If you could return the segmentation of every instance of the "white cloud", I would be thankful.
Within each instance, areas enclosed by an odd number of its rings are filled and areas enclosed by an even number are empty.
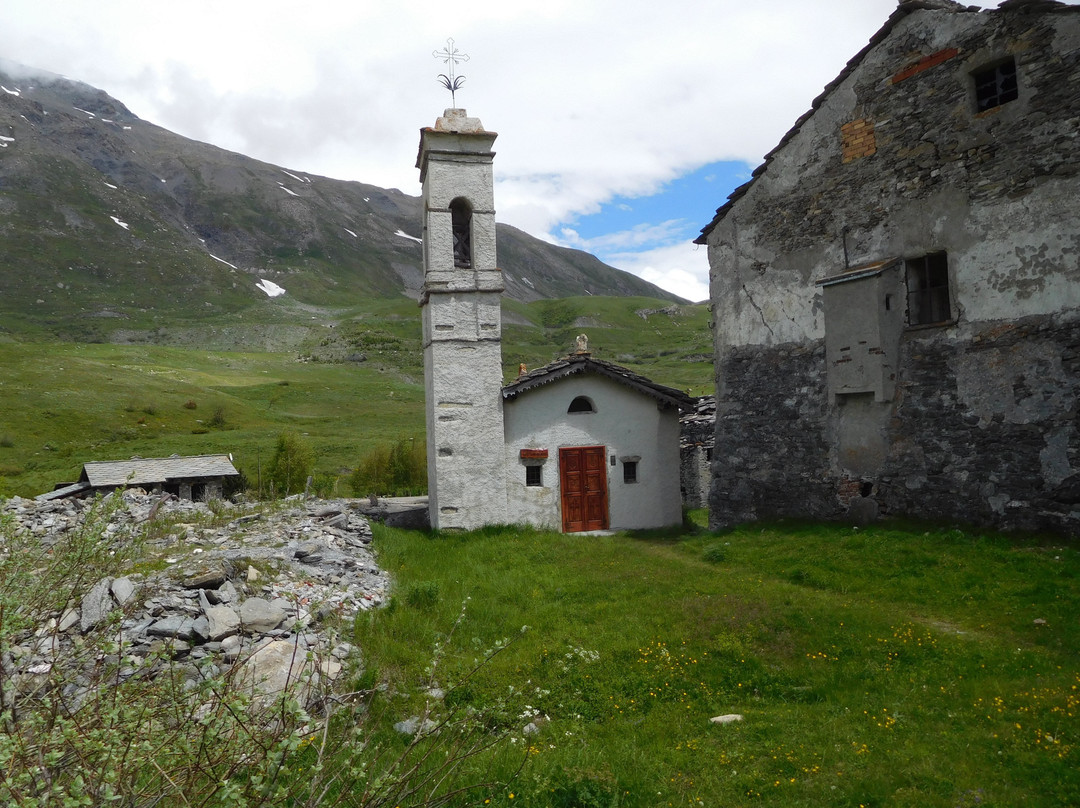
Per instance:
[[[670,220],[661,223],[638,225],[628,230],[619,231],[588,239],[581,237],[573,228],[563,228],[560,232],[560,241],[562,245],[584,250],[598,254],[620,253],[637,248],[649,248],[659,244],[680,240],[685,231],[686,223],[679,220]]]
[[[677,243],[638,252],[610,255],[605,259],[613,265],[639,276],[692,302],[699,302],[708,299],[708,265],[706,249],[691,243]]]
[[[7,58],[83,80],[119,98],[141,117],[184,134],[306,174],[318,174],[420,193],[415,161],[419,127],[431,125],[451,99],[434,78],[447,66],[431,56],[451,36],[472,59],[457,70],[467,77],[457,101],[499,134],[496,200],[500,219],[553,242],[558,227],[616,197],[646,196],[681,174],[711,162],[733,159],[756,165],[896,7],[896,0],[831,0],[826,4],[792,0],[752,3],[741,0],[674,0],[659,7],[651,0],[529,0],[497,4],[475,0],[401,0],[391,3],[322,0],[300,5],[282,0],[231,0],[209,9],[201,4],[166,5],[135,0],[102,0],[85,4],[61,0],[7,0],[0,32],[0,52]],[[700,213],[703,226],[728,192],[719,188],[715,203]]]

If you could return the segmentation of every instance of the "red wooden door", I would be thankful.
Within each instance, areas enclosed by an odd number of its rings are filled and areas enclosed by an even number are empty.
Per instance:
[[[606,451],[604,446],[560,448],[559,453],[561,500],[564,532],[575,532],[608,529],[608,514],[606,472]]]

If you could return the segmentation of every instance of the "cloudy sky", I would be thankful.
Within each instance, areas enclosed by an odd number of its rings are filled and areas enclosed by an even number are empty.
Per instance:
[[[174,131],[289,168],[420,194],[415,162],[419,128],[432,124],[451,99],[435,78],[448,66],[432,56],[452,38],[469,60],[456,68],[466,78],[456,101],[499,135],[495,168],[497,218],[550,241],[580,248],[695,301],[707,297],[706,250],[690,244],[715,211],[893,11],[897,0],[523,0],[306,0],[185,0],[5,0],[0,16],[0,56],[98,86],[122,101],[137,115]]]

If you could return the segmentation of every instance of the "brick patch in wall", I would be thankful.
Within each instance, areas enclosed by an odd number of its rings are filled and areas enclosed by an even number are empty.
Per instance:
[[[910,65],[895,74],[891,80],[891,84],[897,84],[917,74],[951,59],[960,54],[957,48],[947,48],[925,57]]]
[[[876,139],[873,120],[863,118],[852,121],[841,126],[842,147],[842,158],[844,163],[860,158],[873,155],[876,151]]]
[[[837,496],[839,501],[844,507],[848,507],[852,501],[861,497],[861,492],[863,484],[862,480],[843,477],[838,482]]]

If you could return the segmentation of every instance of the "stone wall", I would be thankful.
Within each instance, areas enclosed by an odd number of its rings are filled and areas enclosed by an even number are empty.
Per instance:
[[[760,519],[795,517],[863,519],[867,512],[1026,530],[1048,530],[1074,536],[1080,524],[1080,435],[1076,425],[1080,383],[1080,321],[1049,317],[986,326],[969,344],[952,341],[940,332],[910,332],[901,343],[902,371],[893,401],[867,405],[879,408],[884,456],[875,471],[858,474],[841,451],[844,409],[828,403],[823,345],[747,346],[732,350],[722,361],[722,372],[734,392],[718,403],[717,444],[731,448],[716,455],[709,505],[713,527]]]
[[[1002,9],[980,11],[942,0],[901,5],[868,48],[854,59],[710,224],[702,237],[709,247],[716,355],[718,416],[710,503],[714,525],[787,515],[814,517],[891,514],[1074,533],[1080,529],[1076,409],[1076,324],[1080,319],[1080,58],[1080,7],[1016,0]],[[878,301],[898,319],[896,365],[890,360],[873,394],[828,378],[824,345],[860,306],[830,316],[819,283],[896,259],[900,286]],[[907,263],[929,255],[947,260],[949,310],[945,319],[929,324],[906,309]],[[1017,67],[1017,99],[979,112],[973,74],[1011,59]],[[833,350],[856,349],[845,335]]]
[[[842,513],[828,469],[827,415],[824,344],[747,347],[734,348],[717,360],[727,388],[717,393],[716,438],[713,460],[713,480],[709,500],[711,525],[715,528],[747,521],[793,516],[832,517]]]
[[[940,337],[904,343],[904,377],[889,424],[892,449],[874,486],[884,511],[943,519],[958,518],[979,524],[1077,534],[1080,521],[1080,436],[1076,427],[1077,401],[1080,396],[1080,321],[1062,323],[1056,318],[1029,318],[1021,322],[985,327],[968,346]]]
[[[711,482],[711,462],[715,439],[716,404],[714,396],[702,396],[697,399],[694,411],[680,416],[680,484],[683,507],[694,509],[708,507],[708,495]]]

